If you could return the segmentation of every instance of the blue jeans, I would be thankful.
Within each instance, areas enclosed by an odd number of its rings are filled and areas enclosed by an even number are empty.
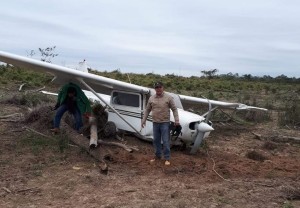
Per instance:
[[[54,118],[54,128],[59,128],[61,119],[64,114],[68,109],[66,104],[62,104],[57,110],[56,114]],[[77,131],[81,128],[83,124],[82,121],[82,117],[80,112],[78,108],[76,106],[75,111],[73,114],[75,121],[75,130],[77,130]]]
[[[162,154],[161,152],[162,150],[161,140],[163,144],[163,152],[165,161],[170,159],[170,143],[169,139],[170,133],[169,127],[170,123],[168,122],[161,123],[157,123],[153,122],[153,134],[154,138],[153,143],[156,157],[157,157],[161,158]]]

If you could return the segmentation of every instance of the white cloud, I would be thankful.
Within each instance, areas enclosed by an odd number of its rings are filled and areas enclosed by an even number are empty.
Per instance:
[[[128,0],[121,1],[113,0],[85,1],[73,0],[62,1],[54,0],[50,2],[45,1],[31,0],[24,1],[10,0],[1,3],[0,14],[0,42],[1,50],[26,55],[26,51],[56,45],[59,55],[56,59],[58,63],[76,63],[85,57],[93,68],[112,70],[118,68],[127,72],[148,73],[153,72],[165,74],[177,72],[186,76],[199,75],[200,70],[218,68],[220,73],[231,73],[277,76],[283,74],[300,77],[298,53],[300,49],[300,27],[298,10],[300,2],[292,0],[287,1],[273,0],[260,1],[256,0],[247,0],[243,1],[233,0],[224,1],[218,0],[190,0],[184,1],[168,0],[162,1],[156,0],[150,1]]]

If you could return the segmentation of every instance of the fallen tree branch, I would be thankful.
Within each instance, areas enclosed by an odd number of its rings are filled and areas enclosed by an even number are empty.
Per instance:
[[[16,113],[7,115],[3,116],[0,116],[0,120],[1,119],[7,118],[14,117],[20,114],[21,113]]]
[[[125,140],[123,138],[117,135],[116,134],[115,138],[120,141],[123,142]]]
[[[5,187],[2,187],[2,189],[6,191],[8,193],[12,193],[12,191]]]
[[[273,141],[278,142],[291,142],[300,144],[300,137],[283,136],[282,136],[279,136],[272,138]]]
[[[226,179],[218,173],[215,169],[216,164],[214,160],[210,155],[207,149],[207,154],[212,161],[213,163],[213,165],[212,169],[217,175],[219,177],[225,181],[231,182],[231,180],[227,179]]]
[[[24,120],[24,115],[21,113],[13,113],[13,114],[2,116],[0,116],[0,120],[4,122],[16,122]]]
[[[30,93],[37,92],[42,90],[45,89],[45,85],[44,87],[38,88],[39,89],[27,90],[26,89],[25,94]]]
[[[20,91],[21,91],[23,87],[26,83],[24,83],[20,85],[19,90]]]
[[[300,143],[300,137],[286,136],[281,135],[265,136],[254,132],[250,132],[255,136],[255,139],[262,140],[270,140],[276,142],[281,142],[286,143],[284,142]]]
[[[261,137],[263,137],[259,134],[252,132],[251,132],[255,137],[253,138],[260,140],[261,140]]]
[[[131,147],[121,143],[111,142],[107,142],[100,139],[98,139],[98,144],[107,145],[117,146],[122,148],[129,152],[133,152],[133,150],[137,150],[138,152],[138,149],[134,147]]]
[[[40,188],[36,187],[31,187],[33,188],[26,188],[14,191],[19,193],[22,192],[28,192],[26,191],[33,192],[40,192],[41,191]]]
[[[245,123],[234,118],[234,116],[233,116],[236,112],[237,111],[233,111],[231,114],[231,115],[227,113],[221,109],[216,109],[218,110],[228,117],[229,118],[225,119],[215,120],[217,119],[213,120],[214,119],[210,120],[215,123],[220,122],[225,123],[223,122],[227,123],[231,121],[236,123],[242,125]]]
[[[52,138],[48,136],[33,129],[26,126],[23,127],[23,128],[29,131],[37,134],[47,138],[52,139]]]

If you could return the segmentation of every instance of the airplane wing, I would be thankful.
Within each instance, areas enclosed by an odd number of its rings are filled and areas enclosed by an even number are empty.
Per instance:
[[[54,75],[55,77],[54,81],[55,83],[63,85],[69,82],[75,83],[79,85],[84,89],[88,89],[80,83],[80,79],[81,79],[92,88],[96,91],[105,94],[110,94],[111,90],[115,89],[134,92],[146,93],[150,93],[149,88],[144,87],[124,82],[85,72],[45,62],[26,57],[13,54],[1,51],[0,52],[0,61],[20,67],[26,68],[37,71],[42,72],[47,72]]]
[[[66,83],[71,82],[75,83],[79,85],[84,89],[90,90],[85,87],[85,85],[80,84],[80,78],[93,89],[97,92],[109,95],[112,89],[120,90],[150,94],[155,93],[154,90],[144,87],[112,79],[82,71],[45,62],[44,62],[26,57],[0,51],[0,61],[11,64],[17,66],[22,67],[41,72],[47,72],[55,76],[54,82],[58,84],[64,85]],[[232,103],[206,99],[183,95],[177,95],[183,104],[196,104],[203,103],[210,104],[214,107],[216,106],[224,108],[231,108],[241,110],[247,109],[260,110],[267,111],[267,109],[250,106],[244,104],[238,103]]]
[[[186,104],[200,104],[198,103],[211,104],[213,108],[214,107],[228,108],[240,110],[253,110],[268,111],[266,110],[268,109],[251,106],[250,106],[240,103],[234,103],[219,101],[202,98],[195,97],[183,95],[179,95],[179,99],[180,98],[183,105]]]

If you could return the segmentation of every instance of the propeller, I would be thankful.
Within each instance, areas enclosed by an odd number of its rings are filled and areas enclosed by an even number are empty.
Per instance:
[[[210,131],[214,130],[210,125],[205,122],[199,122],[201,123],[196,123],[195,126],[197,131],[196,136],[193,147],[192,148],[190,152],[191,154],[195,154],[199,148],[205,136],[205,133],[209,133]]]
[[[205,136],[205,134],[210,132],[213,130],[215,130],[207,123],[211,122],[209,120],[211,116],[212,110],[212,106],[210,100],[204,97],[206,99],[207,99],[209,106],[209,110],[206,114],[205,119],[199,123],[197,123],[195,124],[195,128],[197,131],[196,136],[195,134],[195,139],[194,144],[190,152],[191,154],[195,154],[199,148]]]

